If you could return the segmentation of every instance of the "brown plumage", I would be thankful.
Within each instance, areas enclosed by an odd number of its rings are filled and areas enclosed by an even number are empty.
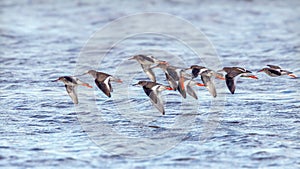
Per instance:
[[[111,97],[111,92],[113,92],[113,89],[110,82],[113,81],[121,83],[123,82],[121,80],[106,73],[100,72],[98,72],[94,70],[90,70],[84,74],[89,74],[95,78],[95,83],[98,87],[106,96]]]
[[[134,86],[138,85],[143,87],[143,89],[146,94],[150,99],[154,106],[155,106],[164,116],[165,112],[162,100],[160,95],[161,91],[166,90],[174,90],[171,87],[167,86],[165,86],[161,84],[155,82],[147,81],[140,81],[136,84],[134,84]]]
[[[244,68],[238,67],[223,67],[225,68],[221,69],[227,73],[225,76],[226,84],[231,93],[234,94],[236,87],[236,82],[238,77],[241,76],[247,77],[255,79],[259,79],[257,77],[251,74],[252,72]]]
[[[293,78],[294,78],[298,77],[292,72],[285,70],[284,71],[281,67],[273,65],[266,65],[270,68],[264,68],[258,71],[259,72],[264,72],[268,75],[272,77],[276,77],[284,75],[287,75]]]
[[[165,63],[165,61],[162,61],[155,58],[151,55],[143,55],[139,54],[141,55],[136,55],[128,59],[129,60],[135,60],[139,63],[140,63],[143,70],[150,79],[151,80],[154,82],[156,82],[156,78],[154,72],[152,70],[151,65],[161,63]]]
[[[85,83],[80,80],[76,77],[72,76],[62,76],[52,82],[62,81],[65,85],[66,90],[68,93],[68,94],[71,98],[74,104],[78,104],[77,87],[79,85],[85,86],[91,88],[93,87],[91,86],[87,83]]]

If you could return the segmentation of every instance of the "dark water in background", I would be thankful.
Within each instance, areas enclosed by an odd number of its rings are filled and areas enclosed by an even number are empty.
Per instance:
[[[278,64],[287,69],[292,70],[296,74],[300,75],[300,41],[299,37],[300,17],[300,3],[296,1],[230,1],[221,1],[213,3],[206,1],[196,2],[167,1],[159,2],[154,1],[129,3],[125,2],[95,1],[82,2],[74,1],[49,3],[45,1],[0,1],[1,16],[0,21],[0,64],[0,101],[1,105],[0,142],[0,165],[4,168],[11,166],[19,168],[45,167],[94,168],[206,168],[300,168],[300,150],[299,79],[291,79],[287,77],[271,78],[259,73],[260,80],[240,80],[235,96],[226,92],[227,101],[224,111],[220,112],[219,125],[211,137],[207,139],[205,143],[199,141],[202,116],[198,117],[199,128],[195,128],[186,139],[169,151],[159,156],[152,158],[136,160],[108,153],[102,150],[89,139],[77,119],[75,108],[66,93],[62,84],[48,82],[59,76],[73,74],[76,66],[76,62],[81,48],[92,34],[107,23],[123,16],[140,12],[165,12],[179,16],[191,22],[205,33],[214,45],[224,66],[236,65],[245,67],[255,71],[267,64]],[[205,97],[210,98],[207,93],[202,92]],[[147,43],[141,43],[139,50]],[[127,127],[124,121],[123,129]]]

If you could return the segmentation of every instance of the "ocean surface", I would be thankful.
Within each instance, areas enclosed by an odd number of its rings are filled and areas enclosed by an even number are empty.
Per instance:
[[[285,1],[234,0],[230,1],[195,1],[166,0],[162,1],[100,1],[96,0],[84,1],[33,1],[1,0],[0,5],[0,112],[0,168],[133,168],[137,169],[152,168],[275,168],[293,169],[300,168],[300,78],[293,79],[287,76],[272,78],[263,73],[255,73],[268,64],[279,65],[300,77],[300,2],[291,0]],[[192,98],[182,99],[178,93],[173,91],[163,91],[162,96],[165,103],[166,115],[162,116],[152,105],[142,89],[131,85],[141,80],[147,80],[138,63],[126,59],[139,53],[151,54],[160,59],[167,60],[174,66],[187,67],[193,64],[204,65],[213,69],[217,69],[223,66],[237,66],[244,67],[254,72],[259,79],[239,78],[235,95],[230,94],[223,81],[215,79],[218,94],[217,98],[213,98],[204,87],[195,87],[198,97],[198,101]],[[78,87],[79,105],[75,106],[67,94],[63,83],[50,82],[60,76],[81,74],[90,68],[109,73],[122,79],[123,83],[112,83],[114,91],[111,98],[107,98],[96,86],[91,76],[77,76],[92,85],[92,89]],[[161,71],[156,69],[157,78],[160,83],[167,84]],[[147,32],[153,22],[153,28],[164,30],[164,34]],[[135,35],[119,37],[120,32],[129,32],[135,30],[140,30]],[[145,17],[152,14],[163,16],[152,19]],[[198,31],[189,31],[188,25],[193,25]],[[130,20],[130,16],[142,16],[137,20]],[[109,34],[104,33],[103,28],[109,28]],[[164,20],[164,16],[171,16],[171,20]],[[204,53],[200,56],[196,55],[197,50]],[[112,25],[125,21],[118,27]],[[171,25],[172,18],[177,21]],[[178,37],[187,37],[184,41]]]

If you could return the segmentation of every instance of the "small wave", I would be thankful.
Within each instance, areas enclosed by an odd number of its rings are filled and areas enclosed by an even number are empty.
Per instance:
[[[30,151],[43,151],[45,149],[39,148],[31,148]]]
[[[266,151],[261,151],[254,153],[251,155],[251,159],[254,160],[260,161],[269,160],[275,160],[283,158],[285,158],[285,156],[275,155],[272,154]]]
[[[32,115],[34,116],[30,116],[30,118],[36,118],[40,119],[52,117],[48,115]]]
[[[175,161],[186,162],[198,160],[197,158],[189,157],[182,157],[180,158],[176,158],[172,160]]]

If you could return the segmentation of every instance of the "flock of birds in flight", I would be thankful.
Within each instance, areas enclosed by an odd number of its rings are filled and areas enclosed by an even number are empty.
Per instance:
[[[142,86],[145,93],[156,108],[164,115],[165,112],[162,100],[160,96],[160,93],[165,90],[171,90],[178,91],[183,98],[187,98],[187,94],[198,100],[198,98],[193,88],[195,86],[202,86],[207,88],[209,92],[215,98],[217,94],[213,78],[225,80],[228,88],[231,93],[234,94],[236,87],[237,78],[240,77],[258,79],[252,72],[244,68],[238,67],[224,67],[222,70],[214,71],[203,66],[193,65],[188,68],[182,68],[170,65],[167,61],[157,59],[151,55],[136,55],[128,59],[131,60],[136,60],[141,66],[146,75],[148,76],[151,81],[140,81],[132,86]],[[106,96],[111,97],[111,93],[113,90],[110,82],[112,81],[122,83],[122,80],[106,73],[93,70],[90,70],[80,76],[88,74],[92,76],[95,80],[95,82],[98,87]],[[87,83],[83,82],[76,76],[63,76],[53,81],[62,81],[65,85],[65,87],[74,104],[78,104],[77,90],[77,86],[80,85],[92,88],[92,86]],[[292,78],[296,78],[296,75],[289,71],[281,69],[281,67],[273,65],[267,65],[269,66],[258,71],[259,72],[264,72],[271,77],[275,77],[285,75],[291,76]],[[168,86],[157,83],[155,75],[153,71],[156,68],[160,68],[165,73],[166,79],[170,86]],[[200,83],[196,80],[199,75],[201,77],[202,83]],[[226,72],[225,79],[221,72]]]

